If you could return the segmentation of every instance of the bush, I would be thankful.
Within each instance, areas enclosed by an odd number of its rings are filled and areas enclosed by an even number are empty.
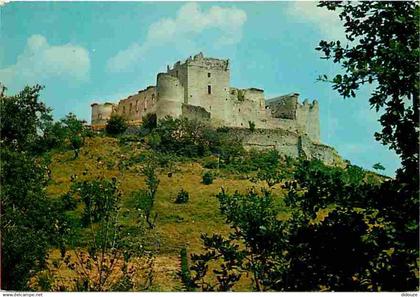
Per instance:
[[[123,133],[127,130],[128,126],[127,122],[126,121],[122,116],[114,114],[111,117],[108,121],[106,127],[106,132],[110,135],[115,136]]]
[[[148,145],[152,148],[155,149],[159,148],[159,147],[161,143],[161,138],[159,134],[154,132],[151,133],[146,137]]]
[[[78,202],[73,195],[66,193],[61,198],[61,202],[64,210],[68,211],[76,209]]]
[[[213,182],[213,174],[212,176],[211,172],[205,172],[203,176],[202,177],[202,183],[206,185],[212,184]]]
[[[154,149],[158,151],[177,154],[178,156],[195,157],[202,157],[211,154],[217,154],[228,163],[234,158],[243,152],[243,148],[240,140],[230,133],[222,132],[199,121],[186,119],[186,118],[175,119],[170,117],[166,117],[160,121],[157,127],[152,133],[148,135],[147,140],[150,146]]]
[[[82,222],[84,226],[87,226],[91,223],[95,223],[103,219],[106,220],[117,205],[121,194],[118,189],[117,180],[114,178],[110,180],[106,179],[101,179],[89,181],[76,182],[72,184],[71,189],[68,195],[75,196],[84,203],[84,207],[82,217]]]
[[[255,125],[256,127],[255,122],[252,121],[248,121],[250,131],[253,132],[255,131]]]
[[[219,165],[219,158],[214,156],[208,156],[203,159],[203,167],[209,169],[217,169]]]
[[[188,202],[189,200],[189,193],[183,189],[181,189],[178,193],[176,198],[175,203],[179,204],[183,204]]]
[[[184,246],[180,251],[181,265],[181,269],[179,275],[183,284],[184,284],[186,290],[188,291],[192,291],[193,289],[193,285],[191,281],[190,269],[189,268],[187,250]]]

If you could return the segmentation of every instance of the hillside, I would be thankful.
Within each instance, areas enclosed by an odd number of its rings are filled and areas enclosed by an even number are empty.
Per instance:
[[[181,161],[175,161],[172,166],[160,167],[158,171],[159,185],[154,210],[157,214],[156,228],[144,236],[159,241],[158,253],[154,263],[155,278],[152,290],[171,291],[180,289],[181,283],[177,274],[179,270],[179,255],[181,247],[186,247],[189,253],[198,253],[202,251],[201,233],[212,233],[226,234],[229,230],[219,210],[219,203],[216,195],[223,188],[230,192],[238,191],[245,192],[252,187],[260,188],[267,185],[263,182],[251,182],[246,175],[235,174],[224,170],[208,169],[204,168],[200,159],[193,160],[188,159]],[[141,166],[141,161],[134,161],[138,155],[150,153],[141,142],[130,142],[123,144],[115,138],[105,137],[87,138],[85,144],[80,151],[79,158],[73,159],[73,151],[56,151],[51,154],[51,176],[52,180],[48,186],[47,191],[51,197],[59,197],[69,191],[72,177],[81,180],[93,180],[102,175],[108,178],[116,177],[119,183],[119,188],[121,192],[121,202],[120,217],[121,223],[128,229],[136,226],[138,213],[135,208],[131,195],[133,191],[145,188],[145,177],[139,173],[138,166]],[[175,197],[182,188],[189,193],[189,201],[185,204],[174,204]],[[216,177],[211,185],[202,184],[202,174],[210,170]],[[78,232],[75,245],[82,245],[87,231],[81,228]],[[273,194],[278,200],[280,207],[283,191],[278,184],[273,189]],[[59,253],[55,249],[50,260],[58,257]],[[249,285],[241,283],[244,289]],[[80,212],[79,208],[75,213]]]

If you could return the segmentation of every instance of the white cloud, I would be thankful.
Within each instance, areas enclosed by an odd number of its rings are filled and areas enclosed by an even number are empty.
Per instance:
[[[26,46],[23,52],[18,56],[15,64],[4,68],[0,69],[0,79],[7,87],[20,87],[25,84],[43,83],[47,79],[60,77],[73,79],[77,81],[84,81],[89,78],[90,64],[90,60],[88,51],[82,47],[76,45],[68,44],[54,46],[49,44],[44,36],[40,35],[33,35],[28,38]]]
[[[162,46],[169,46],[175,48],[185,54],[190,54],[196,50],[196,44],[195,39],[207,30],[212,29],[217,29],[217,37],[213,45],[217,47],[228,45],[233,45],[239,42],[242,37],[242,27],[248,17],[243,10],[235,8],[223,8],[218,6],[214,6],[205,11],[201,9],[198,4],[190,2],[185,4],[179,9],[175,18],[165,18],[153,23],[149,26],[146,38],[142,44],[134,43],[127,48],[119,52],[114,56],[108,60],[107,69],[113,72],[117,72],[126,70],[135,63],[141,61],[145,55],[155,48]]]
[[[341,40],[345,38],[345,34],[342,23],[339,19],[338,15],[338,11],[331,11],[324,7],[317,7],[318,1],[296,1],[290,3],[287,7],[287,13],[298,20],[305,22],[310,23],[316,26],[325,39],[331,38],[334,39],[339,39]]]

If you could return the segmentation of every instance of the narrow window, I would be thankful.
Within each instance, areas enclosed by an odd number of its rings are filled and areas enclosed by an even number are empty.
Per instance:
[[[208,85],[208,94],[211,94],[212,89],[211,91],[211,85]]]
[[[211,73],[209,73],[211,72],[207,73],[208,78],[212,77],[211,76]]]
[[[130,114],[132,110],[132,103],[130,103],[129,110]]]
[[[176,77],[178,77],[178,73],[179,74],[177,69],[176,73]]]

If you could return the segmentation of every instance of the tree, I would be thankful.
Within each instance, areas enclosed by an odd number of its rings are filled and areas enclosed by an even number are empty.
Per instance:
[[[418,39],[420,10],[417,2],[411,1],[396,2],[372,1],[353,3],[339,1],[335,2],[321,2],[319,6],[332,10],[340,10],[339,17],[343,22],[348,43],[345,47],[338,41],[321,41],[317,50],[323,52],[325,59],[331,59],[342,66],[344,73],[338,74],[332,79],[333,87],[344,97],[355,97],[360,86],[374,83],[374,89],[369,99],[370,105],[383,113],[379,118],[383,131],[375,133],[376,139],[387,145],[400,156],[402,167],[396,171],[396,179],[385,182],[369,196],[365,204],[374,204],[396,231],[388,240],[394,241],[395,249],[389,268],[379,277],[378,282],[382,282],[386,279],[390,282],[400,282],[407,288],[415,288],[411,285],[412,277],[407,271],[407,267],[418,264],[419,250],[418,234],[419,230],[419,188],[419,103],[418,62],[420,55]],[[404,271],[406,278],[401,281],[398,277],[402,276],[399,271]]]
[[[35,151],[35,147],[41,140],[45,130],[52,122],[51,110],[44,103],[39,101],[40,91],[44,88],[38,84],[32,87],[27,86],[20,92],[16,95],[12,96],[0,96],[0,109],[1,119],[0,123],[1,139],[2,144],[14,149],[27,151],[31,153]]]
[[[411,253],[412,241],[416,238],[416,234],[398,230],[401,226],[400,221],[395,219],[397,209],[393,205],[394,197],[389,198],[390,189],[370,184],[365,171],[361,175],[359,167],[348,166],[346,169],[329,167],[316,160],[310,161],[302,160],[285,187],[288,191],[284,201],[291,217],[279,220],[279,210],[275,205],[275,201],[269,192],[265,191],[261,194],[251,191],[246,195],[238,193],[230,195],[222,191],[218,196],[221,210],[231,228],[231,232],[226,238],[217,234],[202,236],[206,253],[199,255],[193,255],[192,280],[196,286],[204,290],[230,290],[244,274],[251,275],[255,290],[306,291],[330,290],[337,291],[399,291],[414,290],[418,287],[416,256]],[[210,264],[217,276],[216,281],[208,276]],[[410,228],[417,229],[411,222],[407,222]]]
[[[152,229],[155,227],[155,223],[157,218],[157,212],[152,219],[152,212],[155,200],[157,190],[160,182],[156,174],[156,160],[153,158],[149,158],[141,169],[141,173],[146,177],[147,190],[142,189],[134,192],[133,196],[136,201],[138,209],[142,211],[143,215],[144,215],[149,228]]]
[[[123,133],[127,130],[128,126],[127,121],[122,116],[115,114],[114,113],[108,121],[105,129],[108,134],[115,136]]]
[[[127,231],[123,227],[119,220],[120,208],[119,202],[121,194],[118,188],[118,181],[114,178],[109,180],[99,176],[95,181],[74,181],[67,196],[74,197],[77,202],[81,200],[84,204],[84,211],[82,215],[82,221],[89,226],[86,241],[83,248],[75,248],[71,251],[61,250],[61,258],[45,270],[46,275],[51,277],[47,282],[49,288],[55,290],[86,291],[127,291],[135,288],[134,275],[137,271],[130,259],[134,256],[139,257],[147,256],[147,261],[154,261],[151,253],[147,254],[143,248],[144,242],[141,237],[137,238],[126,238]],[[143,235],[143,225],[137,224],[131,231],[135,231],[137,235]],[[63,265],[71,271],[72,275],[70,279],[62,275]],[[150,277],[146,277],[142,287],[137,289],[146,289],[152,284]],[[146,269],[150,269],[149,274],[152,273],[149,265]],[[40,283],[40,275],[37,282]]]
[[[279,270],[284,264],[282,258],[282,251],[284,247],[284,234],[282,222],[277,219],[277,213],[272,196],[265,190],[260,197],[255,190],[251,190],[246,196],[236,192],[231,195],[222,190],[217,196],[219,200],[221,212],[226,216],[226,222],[231,226],[231,232],[227,238],[217,234],[211,235],[201,235],[206,252],[200,255],[193,254],[191,258],[193,262],[191,280],[193,285],[205,291],[229,291],[244,274],[249,274],[253,281],[255,290],[262,291],[270,289],[277,280]],[[215,282],[208,275],[209,262],[216,266],[213,270],[217,277]]]
[[[385,167],[380,163],[375,163],[372,167],[373,169],[378,171],[381,170],[381,171],[385,170]]]
[[[327,2],[322,1],[318,6],[333,10],[340,10],[339,16],[345,28],[348,44],[344,46],[340,41],[321,41],[317,50],[323,52],[323,59],[331,59],[342,66],[344,73],[338,74],[332,79],[333,89],[337,90],[344,98],[356,96],[356,92],[360,86],[367,84],[374,84],[374,89],[369,100],[372,107],[383,112],[379,119],[382,126],[382,131],[375,134],[376,139],[388,146],[401,156],[403,168],[399,171],[399,176],[406,175],[418,186],[418,171],[419,135],[416,129],[419,125],[419,103],[418,62],[420,55],[418,39],[419,33],[419,8],[418,3],[411,1],[392,2],[384,1],[368,1],[355,4],[343,1]]]
[[[0,158],[1,162],[0,171],[1,189],[0,193],[1,201],[1,275],[1,283],[2,289],[11,290],[27,290],[28,279],[45,266],[49,246],[60,245],[62,241],[62,237],[66,232],[66,219],[61,208],[48,198],[45,189],[49,178],[47,165],[39,155],[44,150],[39,150],[39,145],[43,140],[43,133],[52,121],[49,108],[39,101],[41,86],[37,85],[33,87],[27,87],[17,95],[11,96],[0,96],[0,133],[1,137]]]

